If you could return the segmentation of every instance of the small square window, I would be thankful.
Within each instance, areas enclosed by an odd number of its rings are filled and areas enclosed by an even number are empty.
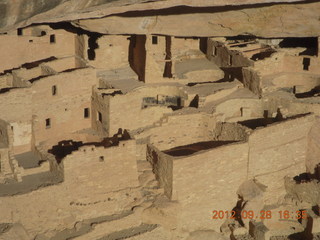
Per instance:
[[[104,162],[104,156],[100,156],[99,159],[100,162]]]
[[[158,37],[156,36],[152,36],[152,43],[153,45],[157,45],[158,43]]]
[[[89,118],[90,116],[90,108],[84,108],[84,118]]]
[[[308,71],[309,70],[310,62],[310,58],[303,58],[303,70]]]
[[[49,118],[45,120],[46,128],[51,128],[51,119]]]
[[[55,85],[53,86],[52,87],[52,96],[58,95],[57,94],[57,86]]]
[[[54,34],[53,34],[51,35],[50,36],[50,42],[51,44],[56,43],[56,38]]]
[[[18,36],[22,36],[23,34],[23,29],[22,28],[18,28],[17,30],[17,34]]]

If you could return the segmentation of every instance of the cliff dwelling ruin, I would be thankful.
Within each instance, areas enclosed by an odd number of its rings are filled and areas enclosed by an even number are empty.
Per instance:
[[[73,0],[15,1],[3,0],[0,6],[0,240],[262,240],[320,240],[320,2],[309,0],[215,0],[165,0],[161,1],[129,0]]]

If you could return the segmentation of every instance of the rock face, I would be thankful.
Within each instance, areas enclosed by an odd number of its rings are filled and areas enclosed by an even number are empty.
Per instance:
[[[125,33],[134,34],[159,34],[179,36],[222,36],[251,35],[269,38],[274,37],[278,38],[285,37],[311,37],[320,35],[319,22],[320,2],[306,4],[284,4],[260,7],[236,7],[189,9],[191,8],[180,7],[174,10],[170,11],[163,10],[156,13],[149,12],[143,16],[124,14],[121,16],[113,16],[97,19],[80,20],[76,25],[88,30],[108,34],[121,34]],[[186,14],[177,14],[182,11]]]
[[[238,1],[232,0],[222,1],[224,0],[212,1],[205,0],[197,1],[193,0],[187,1],[180,0],[166,1],[122,0],[113,1],[97,0],[65,1],[67,0],[41,1],[36,0],[30,1],[25,0],[13,1],[7,0],[0,4],[0,31],[4,32],[15,27],[29,25],[33,23],[68,21],[80,19],[99,18],[112,15],[113,17],[108,17],[97,23],[96,20],[81,21],[79,25],[90,30],[113,34],[124,33],[133,33],[138,34],[153,33],[186,36],[214,36],[246,34],[247,33],[260,36],[290,36],[290,30],[294,28],[296,35],[300,31],[303,36],[319,35],[317,27],[319,7],[318,3],[297,5],[272,5],[276,3],[309,2],[311,1],[281,0],[244,0]],[[133,17],[129,15],[125,17],[113,16],[114,15],[129,12],[134,13],[138,11],[141,17]],[[156,12],[160,9],[170,9],[168,17],[166,11]],[[261,35],[262,30],[267,33]],[[297,21],[301,24],[296,25]],[[185,6],[181,8],[176,6]],[[197,21],[193,20],[197,17]]]

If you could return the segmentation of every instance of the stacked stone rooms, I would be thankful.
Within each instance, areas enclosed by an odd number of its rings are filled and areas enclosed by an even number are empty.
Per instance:
[[[107,35],[83,31],[68,24],[39,24],[0,34],[1,56],[0,81],[0,239],[84,240],[123,239],[229,239],[314,239],[320,231],[319,202],[320,116],[320,39],[315,37],[265,39],[248,36],[218,38],[202,37],[181,37],[158,35]],[[292,217],[298,210],[307,215],[300,219]],[[263,218],[258,214],[268,210],[273,217]],[[226,217],[226,211],[235,212],[235,218]],[[253,220],[243,213],[252,211],[255,215]],[[287,210],[291,215],[287,218],[278,214]],[[214,211],[224,213],[215,218]]]

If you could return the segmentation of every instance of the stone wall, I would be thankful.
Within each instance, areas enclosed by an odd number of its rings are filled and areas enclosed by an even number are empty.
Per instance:
[[[242,98],[244,99],[230,99],[216,105],[215,112],[217,114],[221,114],[225,120],[226,121],[233,121],[233,119],[237,120],[238,121],[244,120],[252,118],[259,118],[263,116],[264,110],[262,105],[262,101],[259,99],[248,99]],[[244,108],[249,109],[251,112],[250,116],[242,116],[242,109]]]
[[[251,67],[244,67],[242,70],[243,78],[243,82],[244,86],[259,96],[261,96],[262,92],[261,84],[262,86],[261,80],[261,76]]]
[[[149,142],[156,147],[161,150],[165,150],[180,146],[186,145],[198,142],[208,141],[213,139],[213,131],[216,122],[215,118],[208,114],[198,113],[181,114],[167,115],[163,117],[161,121],[156,124],[153,128],[146,129],[142,132],[136,135],[135,138],[138,139],[148,138]]]
[[[284,188],[284,177],[289,176],[293,177],[305,172],[305,163],[307,156],[307,136],[311,127],[314,123],[314,115],[308,115],[255,130],[249,137],[248,142],[236,143],[198,152],[190,155],[179,157],[173,157],[165,154],[155,147],[148,146],[147,159],[153,164],[154,172],[169,199],[179,202],[177,213],[179,228],[189,231],[201,228],[215,229],[217,232],[225,219],[212,219],[212,210],[231,211],[236,204],[236,191],[243,181],[253,178],[267,187],[264,197],[267,204],[277,203],[279,199],[283,198],[286,192]],[[318,147],[315,141],[313,146]]]
[[[118,146],[106,148],[102,146],[98,147],[91,145],[81,147],[77,150],[66,156],[62,161],[64,168],[64,180],[63,185],[73,187],[81,186],[80,190],[77,195],[77,200],[87,201],[91,201],[93,196],[101,196],[109,192],[116,191],[128,188],[133,188],[139,186],[137,173],[137,169],[135,153],[135,140],[131,140],[127,141],[121,141]]]
[[[261,183],[267,186],[266,199],[272,203],[285,194],[284,183],[284,176],[289,175],[293,177],[306,171],[305,165],[307,153],[307,135],[309,132],[311,127],[314,123],[314,115],[307,116],[271,125],[254,131],[249,138],[249,161],[248,170],[249,178],[255,178]]]
[[[320,120],[318,116],[316,120],[316,121],[311,128],[308,134],[307,139],[307,146],[306,165],[306,171],[312,174],[315,173],[319,175],[320,154]]]
[[[4,75],[0,75],[0,89],[5,88],[13,87],[12,86],[13,76],[10,74],[6,74]]]
[[[166,80],[163,77],[165,67],[166,49],[166,41],[167,41],[165,36],[157,36],[147,35],[146,38],[146,55],[145,76],[145,82],[149,83],[158,82],[162,82]]]
[[[214,132],[214,139],[220,141],[246,141],[248,138],[249,134],[252,130],[244,126],[237,123],[219,122],[216,125]]]
[[[231,211],[235,205],[237,197],[236,192],[241,182],[245,181],[247,177],[248,143],[241,143],[224,146],[206,151],[202,151],[180,159],[176,158],[173,162],[173,192],[172,199],[178,201],[180,205],[177,215],[180,228],[190,232],[197,229],[213,229],[220,232],[220,227],[225,219],[212,219],[212,210]]]
[[[0,68],[0,72],[4,70],[18,67],[23,64],[47,58],[51,56],[61,57],[66,56],[70,56],[75,55],[75,40],[77,36],[64,30],[52,30],[43,36],[6,35],[2,35],[0,39],[0,50],[2,53],[0,59],[2,63]],[[55,36],[54,42],[50,42],[51,35]]]
[[[102,135],[108,136],[113,134],[116,132],[110,132],[110,96],[108,96],[104,95],[104,91],[94,88],[92,91],[91,114],[92,128]],[[99,116],[100,114],[100,118],[99,120]]]
[[[119,128],[132,130],[152,125],[154,123],[160,120],[161,116],[162,118],[165,113],[171,113],[173,110],[165,105],[160,105],[151,106],[146,108],[142,108],[143,98],[152,97],[156,99],[161,95],[173,97],[180,97],[183,106],[183,99],[186,99],[187,97],[184,91],[174,86],[161,86],[157,87],[143,87],[135,90],[124,95],[119,94],[117,95],[108,97],[110,102],[110,109],[109,116],[110,114],[109,133],[113,134],[117,132]]]
[[[9,142],[8,129],[10,126],[7,122],[0,119],[0,147],[9,147]]]
[[[88,108],[90,112],[91,104],[92,86],[98,83],[97,82],[94,69],[89,68],[85,68],[46,77],[34,82],[31,88],[33,90],[32,99],[32,111],[34,115],[33,120],[33,133],[35,140],[35,144],[39,144],[39,142],[53,139],[54,141],[63,140],[66,134],[78,131],[82,129],[91,128],[91,120],[90,116],[85,118],[83,109]],[[56,92],[57,93],[53,94],[53,86]],[[48,123],[48,118],[50,122]]]
[[[220,67],[244,67],[251,66],[253,65],[253,61],[244,56],[240,51],[237,51],[231,50],[224,44],[226,43],[224,39],[222,39],[208,38],[207,45],[207,58],[215,63]],[[230,63],[230,58],[232,58],[231,62]]]
[[[315,56],[311,56],[305,55],[306,56],[300,55],[302,56],[296,56],[286,55],[283,60],[283,71],[286,72],[291,72],[298,73],[296,72],[305,73],[320,74],[320,63],[319,58]],[[303,63],[304,59],[309,59],[310,61],[309,70],[304,70],[303,67],[304,67]]]
[[[164,189],[164,193],[170,200],[172,196],[173,171],[173,157],[169,156],[170,155],[165,154],[155,147],[148,143],[146,151],[147,150],[146,158],[148,162],[149,161],[153,168],[153,171],[155,175],[157,180],[159,181],[160,187]]]
[[[172,57],[175,61],[179,61],[181,59],[186,59],[190,58],[195,57],[199,54],[200,48],[200,42],[199,38],[184,38],[172,37],[171,39],[172,43],[171,48]]]
[[[94,60],[89,60],[89,64],[94,67],[100,69],[108,70],[121,68],[129,65],[128,60],[129,41],[128,36],[105,35],[98,38],[96,42],[98,46],[94,51],[95,52],[95,56]]]

